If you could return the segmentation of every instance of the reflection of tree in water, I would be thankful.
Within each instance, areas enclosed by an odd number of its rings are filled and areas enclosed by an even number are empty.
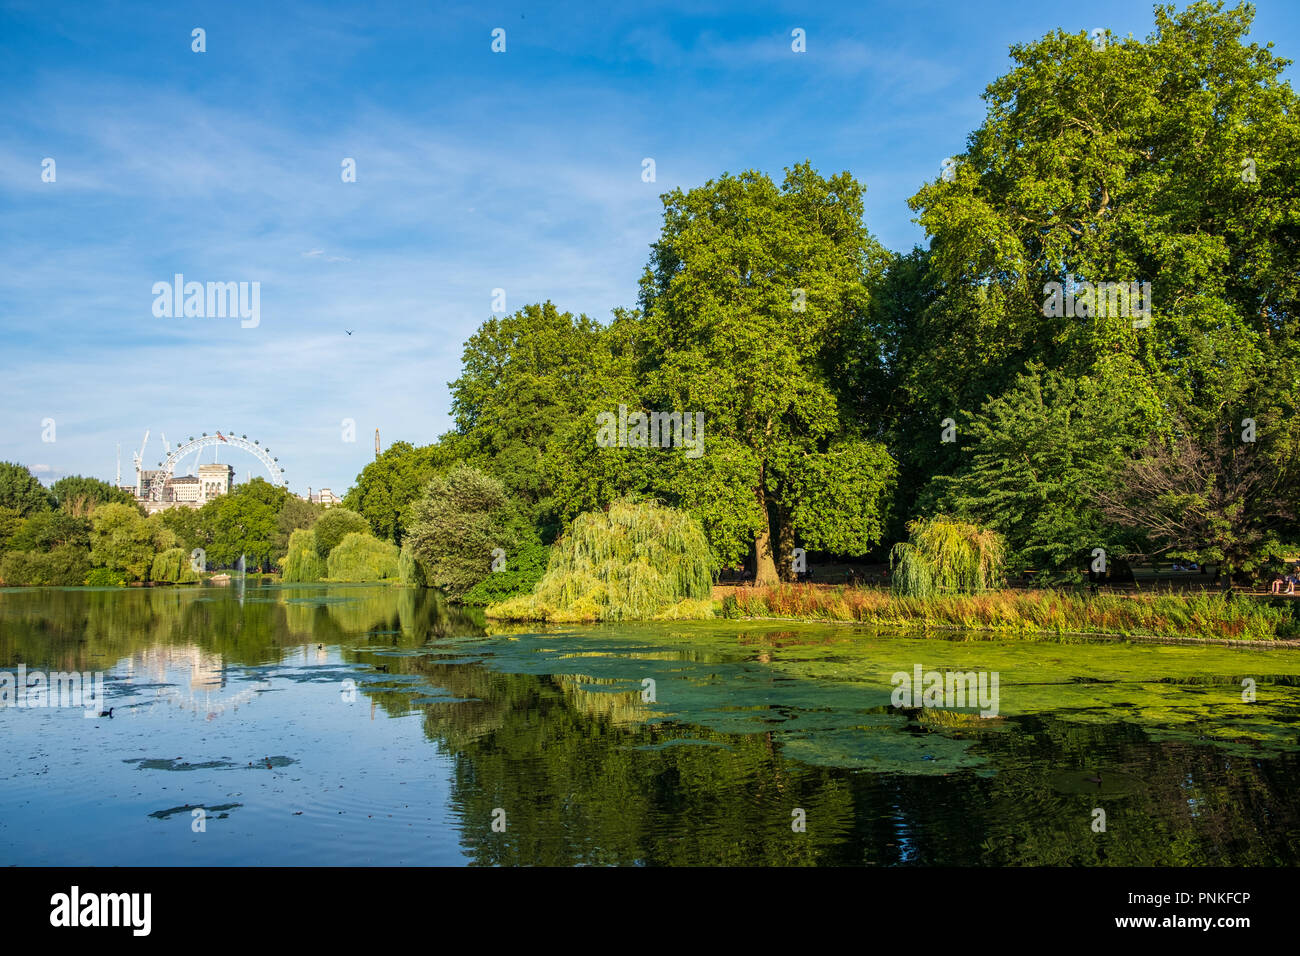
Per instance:
[[[589,667],[573,659],[571,675],[502,674],[426,643],[482,634],[482,620],[448,607],[435,591],[387,588],[248,588],[242,608],[227,589],[31,590],[7,592],[0,601],[0,665],[95,671],[159,647],[195,648],[229,667],[295,661],[305,644],[341,645],[352,662],[420,678],[465,702],[420,704],[428,737],[455,757],[452,802],[460,818],[464,844],[476,863],[1124,865],[1300,864],[1300,755],[1256,750],[1250,738],[1231,745],[1202,739],[1228,726],[1218,719],[1160,726],[1115,721],[1086,723],[1051,716],[1000,720],[1000,729],[935,725],[930,732],[966,738],[985,760],[985,770],[919,775],[815,766],[784,757],[780,733],[731,734],[672,723],[651,723],[637,683],[581,674]],[[393,714],[412,711],[412,690],[361,684],[361,692]],[[638,656],[708,665],[716,650],[645,647]],[[1092,808],[1107,811],[1107,833],[1092,833]],[[791,831],[791,810],[807,811],[807,833]],[[492,810],[506,810],[507,832],[492,832]],[[758,650],[780,650],[784,634],[760,640]],[[1195,680],[1240,686],[1236,676]],[[1098,774],[1105,782],[1092,794],[1087,782]],[[864,750],[881,739],[863,731]],[[381,652],[426,650],[410,657]],[[915,723],[902,733],[927,733]]]
[[[1170,739],[1153,746],[1142,729],[1130,724],[1077,724],[1049,718],[1020,722],[1017,734],[988,741],[995,751],[1014,751],[1014,767],[985,782],[987,788],[963,812],[982,822],[987,862],[1039,865],[1295,865],[1300,862],[1300,797],[1294,784],[1300,771],[1300,760],[1295,753],[1252,757],[1229,753],[1210,745]],[[1106,810],[1106,834],[1094,834],[1089,827],[1094,806]],[[1128,784],[1117,792],[1110,791],[1108,775],[1121,777]]]
[[[228,588],[146,588],[119,590],[36,589],[8,592],[0,603],[0,667],[20,662],[64,670],[103,670],[156,646],[192,645],[223,658],[226,664],[248,666],[277,662],[305,643],[352,645],[390,639],[396,631],[398,646],[415,648],[432,639],[483,634],[481,617],[449,607],[438,591],[384,587],[248,587],[242,605]]]
[[[737,735],[675,725],[642,723],[639,689],[613,693],[581,688],[588,679],[499,673],[481,667],[427,661],[418,669],[430,682],[469,702],[426,705],[425,733],[456,757],[452,801],[460,817],[465,848],[478,864],[927,865],[1099,865],[1294,864],[1300,861],[1300,802],[1291,783],[1300,771],[1294,754],[1259,760],[1230,757],[1212,747],[1176,742],[1154,745],[1137,726],[1122,724],[1076,724],[1052,718],[1017,721],[978,738],[995,774],[906,775],[810,766],[784,758],[772,733]],[[1092,771],[1137,783],[1124,789],[1108,781],[1101,797],[1086,789]],[[807,810],[808,833],[791,831],[791,809]],[[1107,833],[1090,829],[1095,805],[1107,810]],[[506,833],[491,830],[494,809],[506,810]]]
[[[574,695],[571,679],[497,673],[482,667],[431,663],[422,669],[432,682],[474,702],[426,705],[426,733],[456,756],[452,798],[463,828],[463,839],[476,863],[537,865],[667,863],[799,864],[817,862],[834,847],[833,835],[848,820],[849,804],[827,770],[787,764],[778,757],[766,735],[737,736],[692,732],[676,726],[626,726],[611,717],[619,709],[594,698],[622,696],[627,709],[640,707],[639,693]],[[802,806],[819,824],[804,835],[791,830],[791,809]],[[506,810],[506,833],[491,832],[493,809]]]

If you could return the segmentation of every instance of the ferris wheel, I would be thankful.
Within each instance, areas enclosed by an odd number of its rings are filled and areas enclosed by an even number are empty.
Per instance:
[[[278,464],[278,458],[273,457],[269,448],[262,446],[258,440],[249,440],[246,435],[225,434],[218,431],[213,434],[204,433],[198,438],[191,437],[184,443],[180,444],[168,454],[165,460],[158,463],[158,470],[151,480],[149,488],[149,498],[154,501],[162,501],[165,484],[173,477],[177,464],[189,455],[210,447],[233,447],[249,453],[259,460],[266,469],[271,484],[282,488],[285,483],[284,471]]]

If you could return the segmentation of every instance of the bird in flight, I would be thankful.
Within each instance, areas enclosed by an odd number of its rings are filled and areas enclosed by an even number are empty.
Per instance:
[[[345,328],[345,332],[350,336],[353,334],[352,330],[346,330]]]

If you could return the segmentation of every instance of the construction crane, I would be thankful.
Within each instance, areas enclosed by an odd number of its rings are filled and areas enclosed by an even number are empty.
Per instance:
[[[165,433],[160,433],[162,442],[164,447],[165,455],[170,456],[171,452],[171,448],[169,443],[166,438]]]
[[[150,430],[146,430],[139,452],[132,455],[137,472],[143,471],[143,455],[150,434]]]

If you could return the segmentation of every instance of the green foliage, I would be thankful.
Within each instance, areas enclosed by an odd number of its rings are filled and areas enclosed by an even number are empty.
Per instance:
[[[488,605],[502,602],[511,598],[530,594],[546,572],[551,548],[536,542],[523,544],[513,553],[506,553],[502,570],[491,572],[465,593],[461,599],[463,604]]]
[[[0,505],[0,553],[9,549],[8,542],[14,534],[22,527],[24,519],[16,509]]]
[[[90,570],[87,549],[79,546],[63,544],[48,550],[36,551],[9,551],[0,562],[0,578],[6,586],[81,586]]]
[[[353,533],[369,533],[369,525],[365,518],[345,507],[335,506],[325,510],[313,526],[314,538],[318,556],[323,560],[327,560],[332,551],[346,535]]]
[[[289,538],[287,554],[281,559],[282,581],[286,583],[308,583],[321,581],[326,577],[327,571],[326,562],[319,557],[316,547],[314,530],[308,529],[297,529],[292,532]]]
[[[406,542],[415,558],[423,563],[428,573],[428,583],[444,589],[453,598],[459,599],[491,573],[494,548],[509,551],[505,521],[508,502],[502,482],[460,462],[446,474],[430,481],[423,496],[411,509]]]
[[[488,607],[488,616],[506,619],[561,621],[592,620],[634,620],[679,615],[687,605],[694,616],[707,616],[712,580],[709,546],[699,522],[686,514],[651,501],[636,503],[618,501],[606,512],[589,512],[579,516],[551,550],[547,571],[531,594]]]
[[[266,505],[278,513],[288,500],[294,498],[284,487],[274,485],[263,477],[255,477],[244,483],[234,485],[229,494],[234,497],[251,499]]]
[[[827,374],[842,353],[842,341],[866,316],[869,280],[884,266],[885,253],[863,226],[863,187],[847,172],[824,179],[806,162],[788,170],[780,187],[759,171],[725,176],[695,189],[665,194],[663,229],[641,283],[642,316],[632,332],[645,385],[639,398],[643,406],[704,412],[707,449],[702,459],[687,459],[679,452],[655,452],[656,492],[690,510],[709,532],[715,554],[728,564],[752,550],[760,581],[788,573],[790,549],[799,541],[833,541],[844,550],[863,554],[878,541],[883,529],[884,493],[894,472],[885,449],[861,434],[861,425],[843,410]],[[603,457],[622,459],[647,453],[634,449],[602,449]],[[866,460],[872,464],[867,477],[856,470]],[[818,512],[829,505],[834,511],[827,521]]]
[[[164,526],[173,532],[176,536],[179,546],[189,551],[199,547],[206,550],[211,538],[203,526],[203,520],[199,509],[181,506],[167,509],[157,513]]]
[[[397,580],[399,576],[399,550],[395,545],[378,539],[366,532],[349,532],[330,552],[327,565],[328,578],[332,581],[347,582],[362,582],[388,580]]]
[[[164,526],[157,514],[145,519],[134,506],[110,503],[98,507],[91,515],[90,562],[96,566],[122,572],[131,580],[147,580],[157,552],[175,547],[177,543],[174,534]]]
[[[572,471],[562,434],[566,427],[584,415],[607,370],[609,350],[604,329],[584,315],[574,316],[548,302],[526,306],[511,316],[488,319],[465,344],[461,376],[451,384],[456,431],[444,439],[447,454],[500,480],[508,497],[534,535],[544,542],[554,539],[561,522],[553,499],[556,481]]]
[[[937,477],[921,498],[921,510],[947,512],[1000,532],[1005,538],[1013,567],[1058,570],[1072,565],[1079,552],[1099,546],[1116,547],[1122,538],[1103,517],[1098,496],[1128,455],[1145,446],[1148,435],[1161,424],[1162,406],[1153,386],[1131,359],[1119,357],[1098,364],[1096,376],[1069,377],[1034,364],[1005,392],[957,425],[957,434],[967,461],[952,474]]]
[[[939,421],[960,411],[983,417],[988,401],[1026,395],[1022,376],[1034,362],[1062,379],[1043,385],[1068,401],[1066,410],[989,409],[986,423],[1003,437],[982,439],[988,467],[966,510],[992,522],[996,496],[1007,494],[1009,543],[1016,558],[1050,564],[1101,528],[1082,475],[1109,471],[1133,435],[1118,419],[1150,410],[1149,395],[1157,395],[1163,420],[1149,429],[1166,435],[1174,412],[1203,440],[1229,420],[1266,419],[1294,461],[1300,418],[1295,412],[1300,252],[1293,235],[1300,208],[1295,190],[1300,104],[1283,75],[1287,62],[1248,38],[1253,9],[1194,2],[1183,11],[1157,6],[1154,32],[1146,39],[1123,39],[1096,51],[1086,34],[1058,32],[1012,49],[1012,69],[987,88],[988,116],[970,138],[950,183],[939,177],[910,200],[931,240],[927,251],[893,261],[877,298],[891,308],[874,315],[864,366],[853,366],[857,390],[884,401],[902,463],[900,489],[921,487],[934,475],[952,475],[963,465],[964,451],[935,440]],[[1153,305],[1150,325],[1137,327],[1128,315],[1044,315],[1045,284],[1151,281]],[[1027,455],[1006,455],[1000,477],[989,471],[1019,431],[1037,438]],[[1022,477],[1045,499],[1041,507],[1010,491]],[[1068,456],[1076,478],[1047,466],[1056,447]],[[1053,416],[1069,430],[1065,436],[1035,435]],[[960,488],[949,488],[940,504],[959,504]],[[1245,160],[1251,160],[1256,176],[1243,176]],[[1096,414],[1100,428],[1076,417]],[[1124,406],[1144,391],[1137,410]]]
[[[897,473],[896,461],[881,443],[856,440],[844,440],[832,444],[823,455],[811,456],[798,468],[789,469],[790,512],[789,523],[802,547],[845,555],[865,553],[869,546],[884,536],[887,504],[892,495]]]
[[[399,579],[403,585],[422,588],[428,586],[431,575],[421,560],[417,558],[408,541],[401,548],[399,559]]]
[[[407,442],[395,442],[372,461],[368,462],[342,501],[345,507],[362,515],[368,523],[370,531],[377,537],[401,544],[405,534],[407,511],[434,475],[441,455],[438,446],[416,447]]]
[[[6,550],[44,552],[60,546],[71,546],[84,551],[89,549],[90,521],[59,511],[36,512],[24,520],[13,532],[6,546]]]
[[[126,575],[121,571],[104,567],[97,567],[90,571],[85,580],[86,587],[123,587],[127,584]]]
[[[55,505],[54,497],[27,468],[19,464],[7,462],[0,462],[0,507],[10,508],[18,512],[20,516],[26,517],[39,512],[51,510]]]
[[[912,521],[908,526],[911,536],[910,541],[897,543],[891,552],[892,588],[895,593],[916,598],[955,594],[979,594],[1000,585],[1005,558],[1005,543],[999,534],[970,523],[939,516]]]
[[[276,506],[263,499],[260,494],[225,494],[208,502],[199,510],[199,524],[209,567],[235,567],[243,554],[249,569],[255,566],[265,570],[270,570],[273,557],[277,555],[276,542],[279,533]]]
[[[295,495],[286,495],[279,509],[276,519],[277,531],[274,543],[274,553],[278,554],[287,551],[292,533],[296,530],[312,528],[326,509],[322,506],[299,498]]]
[[[68,476],[55,481],[49,488],[57,503],[59,509],[73,515],[86,516],[101,504],[112,503],[135,505],[134,496],[130,493],[98,479],[82,476]]]
[[[189,552],[182,547],[174,547],[158,553],[154,560],[150,575],[150,581],[161,583],[189,583],[199,581],[199,576],[192,566]]]

